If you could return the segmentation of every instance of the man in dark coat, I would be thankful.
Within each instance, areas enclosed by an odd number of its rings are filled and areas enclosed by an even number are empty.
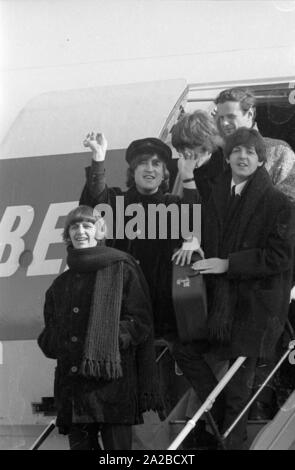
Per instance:
[[[45,327],[38,339],[38,344],[46,356],[58,360],[55,375],[54,392],[57,408],[57,424],[60,432],[69,435],[70,449],[75,450],[92,450],[98,448],[97,435],[101,431],[104,449],[109,450],[131,450],[131,425],[141,423],[143,412],[150,409],[156,409],[158,401],[155,374],[155,364],[151,305],[147,285],[139,267],[131,256],[118,250],[104,246],[105,228],[100,217],[89,206],[80,206],[69,213],[65,224],[64,239],[68,245],[68,253],[67,262],[69,269],[57,277],[47,292],[44,309]]]
[[[246,361],[226,387],[224,413],[222,431],[226,430],[242,410],[251,395],[251,388],[258,358],[270,359],[273,355],[287,318],[291,286],[294,248],[294,207],[284,194],[274,188],[264,167],[266,159],[266,150],[263,138],[253,129],[241,128],[228,138],[225,147],[225,156],[232,169],[219,176],[212,188],[212,193],[203,209],[204,215],[202,244],[206,258],[195,263],[194,268],[206,275],[208,294],[208,336],[212,349],[220,358],[229,359],[231,364],[239,356],[247,357]],[[196,343],[188,347],[178,346],[174,351],[177,362],[194,387],[203,401],[216,384],[215,377],[203,358],[202,352]],[[246,436],[247,412],[227,438],[227,448],[232,449],[241,449]]]
[[[218,125],[221,133],[225,139],[241,126],[258,129],[255,122],[256,116],[256,98],[252,91],[246,88],[238,87],[234,87],[220,92],[215,101],[217,110],[216,116]],[[295,204],[295,154],[291,147],[285,141],[264,136],[264,141],[266,146],[267,154],[265,166],[274,185],[290,198]],[[274,414],[276,407],[274,406],[275,396],[273,392],[274,386],[272,382],[269,382],[252,406],[250,414],[251,419],[270,419]],[[255,392],[265,380],[272,370],[276,361],[274,360],[268,363],[265,361],[259,361],[253,387]],[[218,168],[212,165],[212,172],[218,175]],[[195,178],[197,182],[199,174],[195,171]]]
[[[139,262],[148,284],[152,300],[155,333],[156,337],[174,338],[176,331],[176,325],[171,291],[172,275],[172,256],[174,252],[181,244],[181,218],[177,214],[177,224],[168,214],[167,223],[167,236],[162,236],[160,232],[160,217],[153,225],[148,217],[148,210],[150,206],[166,206],[176,205],[177,213],[181,214],[181,202],[191,205],[197,202],[197,194],[193,177],[193,171],[196,161],[194,157],[186,158],[182,170],[182,177],[184,185],[184,195],[183,199],[167,192],[169,175],[167,168],[167,164],[172,157],[172,152],[168,145],[156,138],[146,138],[133,141],[126,150],[126,159],[129,165],[127,172],[127,185],[129,189],[125,193],[119,188],[111,188],[106,185],[104,163],[108,143],[102,133],[95,137],[93,133],[87,136],[84,145],[92,149],[92,158],[91,167],[86,169],[87,180],[79,202],[94,207],[99,204],[109,204],[113,210],[113,219],[114,239],[106,241],[111,245],[129,253]],[[131,217],[116,212],[117,207],[116,203],[118,195],[124,198],[124,210],[131,205],[140,205],[144,210],[144,222],[145,230],[138,230],[132,237],[125,232]],[[179,255],[179,259],[182,263],[191,261],[192,251],[184,246]],[[121,219],[124,239],[115,238],[119,228],[115,222]],[[172,234],[175,229],[179,230],[179,237]],[[149,231],[151,227],[154,232],[151,237]],[[121,205],[118,210],[123,210]]]

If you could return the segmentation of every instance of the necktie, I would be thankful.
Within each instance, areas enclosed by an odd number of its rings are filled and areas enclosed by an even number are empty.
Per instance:
[[[228,205],[228,209],[229,209],[231,213],[235,208],[239,200],[239,194],[236,194],[236,185],[233,185],[231,189],[229,201]]]

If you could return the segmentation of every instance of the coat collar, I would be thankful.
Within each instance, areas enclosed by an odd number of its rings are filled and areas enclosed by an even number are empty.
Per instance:
[[[240,228],[241,233],[243,233],[246,226],[247,226],[261,199],[265,193],[272,185],[270,178],[264,167],[260,167],[248,181],[243,191],[241,196],[244,200],[242,208],[242,214]],[[218,217],[221,224],[223,223],[223,220],[227,206],[230,193],[231,172],[227,169],[218,179],[212,188],[212,196],[217,212]]]
[[[157,192],[153,194],[149,195],[144,195],[138,192],[138,191],[135,186],[132,186],[127,192],[127,196],[129,201],[131,201],[135,203],[152,203],[156,204],[163,203],[164,195],[161,189],[159,188]]]

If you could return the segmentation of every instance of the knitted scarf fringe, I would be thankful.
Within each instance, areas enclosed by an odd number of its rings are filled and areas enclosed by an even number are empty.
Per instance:
[[[100,361],[100,362],[95,360],[84,358],[81,364],[80,370],[82,375],[91,377],[111,379],[117,379],[123,376],[123,374],[120,357],[115,362],[110,360]]]
[[[226,276],[219,276],[221,277],[216,277],[213,298],[213,302],[209,314],[208,322],[209,338],[220,343],[228,343],[230,340],[233,321],[233,314],[234,310],[232,307],[232,302],[234,302],[234,298],[233,292],[230,293],[230,286]]]

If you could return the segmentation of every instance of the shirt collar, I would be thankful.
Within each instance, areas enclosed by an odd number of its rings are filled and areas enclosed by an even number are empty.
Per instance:
[[[233,178],[231,181],[231,192],[234,185],[235,187],[235,195],[241,195],[241,193],[245,186],[247,182],[247,180],[244,181],[244,182],[237,184],[234,183]]]

